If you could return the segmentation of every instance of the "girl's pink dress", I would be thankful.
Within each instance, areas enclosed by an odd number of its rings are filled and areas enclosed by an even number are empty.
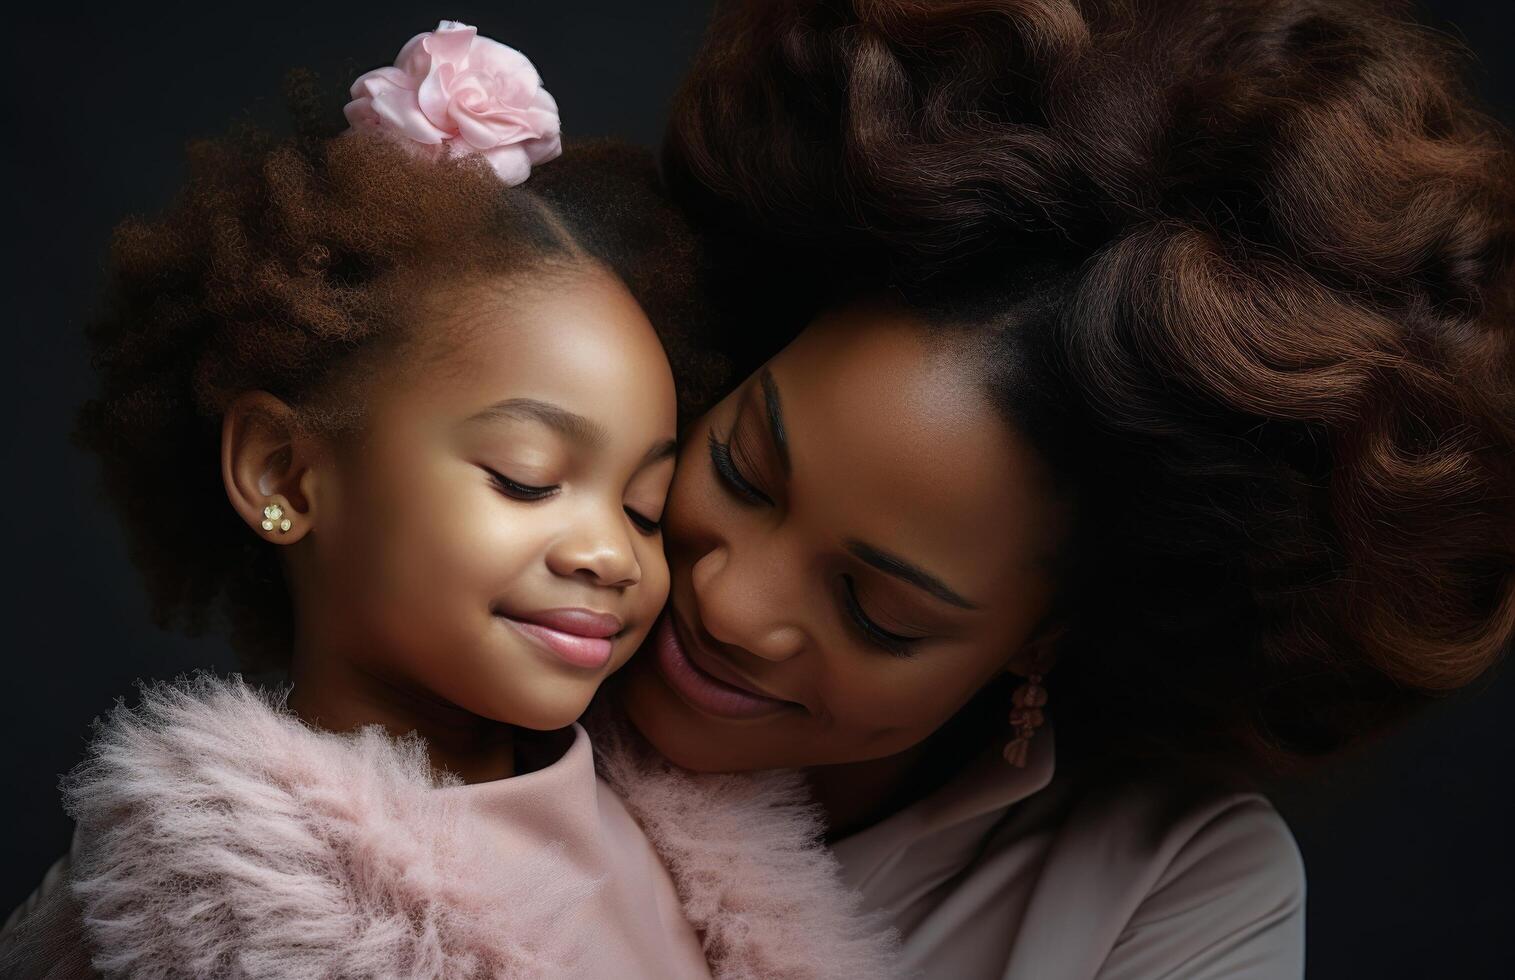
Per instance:
[[[118,708],[98,726],[88,759],[66,781],[66,804],[78,822],[75,847],[0,933],[0,975],[57,979],[89,976],[328,978],[809,978],[890,976],[893,936],[855,914],[859,901],[839,884],[834,861],[816,841],[818,825],[795,775],[696,776],[659,761],[614,723],[599,726],[596,747],[578,724],[563,733],[542,767],[505,780],[469,785],[435,776],[418,739],[394,740],[376,728],[346,736],[313,730],[284,709],[277,696],[202,675],[189,683],[147,689],[139,709]]]

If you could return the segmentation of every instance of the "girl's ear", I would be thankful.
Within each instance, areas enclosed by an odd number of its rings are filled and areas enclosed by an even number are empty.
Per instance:
[[[248,391],[237,395],[222,414],[221,465],[224,485],[231,504],[246,523],[260,536],[274,543],[289,544],[299,540],[314,527],[316,516],[315,498],[317,438],[299,425],[294,410],[279,398],[265,391]]]

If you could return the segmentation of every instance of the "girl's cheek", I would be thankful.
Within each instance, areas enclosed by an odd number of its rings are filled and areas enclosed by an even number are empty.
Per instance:
[[[641,585],[643,593],[638,602],[642,609],[656,611],[661,609],[667,599],[670,586],[670,572],[667,558],[661,543],[661,538],[650,541],[650,547],[646,549],[646,554],[640,559],[643,571],[643,577]]]

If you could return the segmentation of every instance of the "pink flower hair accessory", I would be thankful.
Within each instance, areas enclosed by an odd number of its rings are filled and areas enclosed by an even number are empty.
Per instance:
[[[476,27],[444,19],[435,31],[418,34],[405,44],[392,67],[382,67],[363,74],[353,83],[344,113],[353,131],[382,130],[393,134],[417,154],[432,157],[481,154],[503,181],[512,186],[527,180],[532,168],[561,154],[560,121],[557,106],[531,62],[519,51],[477,34]]]

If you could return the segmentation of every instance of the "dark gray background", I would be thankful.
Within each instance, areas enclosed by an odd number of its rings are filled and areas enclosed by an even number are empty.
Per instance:
[[[194,665],[233,666],[223,643],[161,634],[149,623],[139,582],[95,484],[93,464],[66,442],[73,409],[90,391],[79,326],[95,298],[108,231],[123,214],[162,207],[182,176],[181,146],[188,136],[218,132],[241,110],[277,121],[284,70],[300,64],[340,82],[391,60],[403,41],[446,16],[520,48],[538,64],[572,135],[616,135],[655,145],[667,102],[703,28],[707,2],[563,2],[528,4],[292,4],[282,7],[119,4],[28,11],[8,30],[7,60],[12,66],[6,164],[17,223],[6,285],[4,428],[9,461],[2,505],[11,564],[4,592],[8,689],[0,716],[6,832],[0,835],[0,917],[21,900],[68,841],[70,828],[57,803],[56,781],[80,756],[89,721],[142,678],[165,678]],[[1314,978],[1501,978],[1515,976],[1509,931],[1514,922],[1515,737],[1508,720],[1515,705],[1515,683],[1507,671],[1427,713],[1397,735],[1308,785],[1281,787],[1275,795],[1304,850],[1309,876],[1309,964]],[[1506,54],[1512,37],[1508,0],[1424,0],[1422,17],[1465,41],[1481,59],[1474,80],[1497,116],[1515,123],[1515,76]],[[195,533],[164,513],[162,534]]]

